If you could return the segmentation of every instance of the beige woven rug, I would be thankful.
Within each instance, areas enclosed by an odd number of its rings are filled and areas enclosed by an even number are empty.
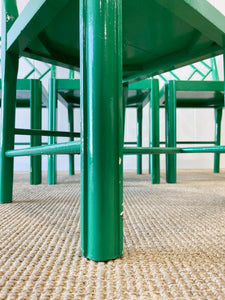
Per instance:
[[[80,256],[79,203],[79,175],[69,177],[65,173],[60,176],[60,183],[55,186],[49,186],[45,183],[39,186],[30,186],[28,174],[16,174],[14,189],[14,203],[0,205],[0,299],[116,299],[225,299],[225,171],[216,176],[209,171],[183,171],[178,174],[179,183],[170,185],[163,183],[159,185],[151,185],[149,181],[150,177],[146,175],[138,176],[133,173],[126,173],[124,183],[124,202],[125,206],[124,227],[124,257],[106,263],[90,261]]]

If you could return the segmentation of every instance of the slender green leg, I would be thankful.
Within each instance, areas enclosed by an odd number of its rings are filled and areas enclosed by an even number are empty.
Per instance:
[[[222,108],[217,108],[219,109],[215,109],[215,146],[219,146],[221,142],[221,128],[222,112]],[[220,171],[220,154],[218,153],[214,153],[214,173],[219,173]]]
[[[149,123],[151,124],[150,129],[150,146],[153,147],[158,147],[160,146],[159,139],[159,83],[157,79],[152,79],[151,84],[151,89],[150,110],[150,118]],[[160,158],[159,154],[153,154],[150,156],[151,164],[151,183],[156,184],[160,183]]]
[[[123,86],[123,132],[125,135],[125,124],[126,110],[128,95],[128,83],[124,83]]]
[[[142,106],[139,106],[137,109],[137,147],[142,147]],[[142,155],[137,155],[137,174],[142,174]]]
[[[49,112],[49,130],[56,130],[57,118],[57,105],[56,86],[56,79],[52,77],[49,81],[49,108],[48,106]],[[48,184],[56,184],[57,179],[56,172],[56,155],[49,155],[48,158]],[[51,136],[50,138],[49,136],[49,144],[55,144],[56,142],[56,137]]]
[[[84,256],[93,260],[102,261],[117,258],[122,254],[123,240],[123,224],[122,220],[123,212],[122,202],[123,182],[122,178],[123,146],[123,110],[122,85],[122,1],[118,0],[111,1],[105,0],[80,0],[80,15],[81,83],[81,172],[81,251]]]
[[[42,116],[41,89],[41,82],[38,80],[32,80],[34,79],[30,80],[30,89],[31,93],[30,98],[30,125],[31,129],[41,129],[42,127]],[[30,183],[33,184],[40,184],[41,182],[41,156],[31,156],[30,159]],[[31,147],[34,146],[41,146],[41,136],[31,136]]]
[[[169,147],[176,147],[176,81],[175,81],[170,80],[168,84],[168,97],[166,100],[166,131],[166,146]],[[176,183],[176,154],[167,154],[166,157],[166,181],[169,183]]]
[[[69,131],[72,132],[74,131],[74,121],[73,108],[70,104],[68,107],[68,115],[69,127]],[[73,154],[69,154],[69,175],[73,175],[75,174],[74,161],[74,156]],[[70,137],[69,140],[72,141],[75,139],[72,137]]]

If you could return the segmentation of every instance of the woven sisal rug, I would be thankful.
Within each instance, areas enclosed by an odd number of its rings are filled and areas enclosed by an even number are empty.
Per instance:
[[[188,171],[179,173],[179,183],[170,185],[165,183],[158,185],[151,185],[149,175],[138,176],[131,172],[125,174],[124,185],[124,204],[125,208],[124,223],[124,257],[106,263],[90,261],[80,256],[79,204],[79,175],[68,176],[64,173],[59,177],[60,183],[54,186],[49,186],[45,183],[39,186],[30,186],[28,174],[15,174],[14,203],[0,205],[0,299],[104,299],[225,299],[225,172],[215,175],[208,171]]]

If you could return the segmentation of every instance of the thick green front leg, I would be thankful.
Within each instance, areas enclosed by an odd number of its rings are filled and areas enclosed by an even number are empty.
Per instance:
[[[56,130],[57,118],[57,104],[56,85],[56,79],[52,77],[49,81],[49,105],[48,109],[49,117],[49,130]],[[56,155],[49,155],[48,158],[48,184],[56,184],[57,179],[56,174]],[[49,136],[49,144],[51,145],[56,143],[56,137],[51,136],[50,138]]]
[[[137,109],[137,147],[142,147],[142,106],[139,106]],[[137,174],[142,174],[142,155],[137,155]]]
[[[74,131],[74,122],[73,107],[70,105],[68,105],[68,119],[69,127],[69,131],[72,132]],[[69,175],[74,175],[75,173],[74,155],[75,154],[69,154]],[[69,140],[72,141],[75,139],[72,137],[70,137]]]
[[[82,145],[81,150],[81,252],[85,257],[98,261],[105,261],[121,256],[123,247],[123,215],[122,198],[123,188],[122,171],[123,155],[122,151],[123,145],[123,110],[122,87],[122,1],[118,0],[111,1],[105,0],[80,0],[80,20],[81,78],[81,141]]]
[[[166,146],[169,147],[176,147],[176,81],[169,81],[168,86],[168,91],[165,108],[166,108]],[[176,154],[167,154],[166,157],[166,181],[169,183],[176,183]]]
[[[5,152],[8,150],[14,149],[14,138],[15,118],[16,96],[16,86],[18,67],[18,56],[10,53],[6,52],[6,47],[7,33],[18,14],[15,1],[2,1],[2,34],[1,57],[2,85],[2,92],[1,115],[1,126],[0,163],[0,203],[5,203],[12,202],[13,184],[13,158],[9,158],[5,156]]]
[[[13,182],[13,165],[14,159],[5,156],[5,151],[14,149],[14,139],[15,117],[16,90],[16,85],[18,65],[18,57],[14,55],[6,53],[5,55],[2,55],[2,94],[1,117],[1,139],[0,162],[0,203],[5,203],[12,202]]]
[[[38,80],[32,80],[34,79],[30,80],[30,89],[31,93],[30,98],[30,125],[31,129],[41,129],[42,127],[42,104],[41,99],[42,95],[41,86],[41,82]],[[41,184],[42,175],[41,172],[41,156],[31,156],[30,159],[30,184]],[[41,146],[41,140],[42,140],[41,136],[31,136],[31,147],[36,146]]]
[[[219,146],[221,142],[221,128],[222,112],[222,108],[217,108],[219,109],[215,109],[215,146]],[[219,173],[220,171],[220,154],[218,153],[214,153],[214,173]]]
[[[157,79],[152,79],[151,84],[151,88],[150,109],[150,118],[149,123],[151,124],[150,129],[150,147],[158,147],[160,146],[159,137],[159,83]],[[151,174],[151,183],[156,184],[160,183],[160,155],[158,154],[153,154],[150,156]]]

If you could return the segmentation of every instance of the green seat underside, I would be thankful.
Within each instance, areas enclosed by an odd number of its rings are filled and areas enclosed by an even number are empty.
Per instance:
[[[195,108],[220,107],[224,107],[224,83],[221,81],[176,81],[176,106],[179,107]],[[163,107],[165,106],[165,85],[160,91],[160,106]],[[169,81],[165,84],[168,85]]]
[[[215,91],[177,91],[176,94],[176,107],[198,108],[217,107],[223,107],[224,105],[224,94],[221,90],[221,92]],[[160,106],[163,107],[165,106],[165,96],[164,93],[160,99]]]
[[[23,80],[18,80],[16,95],[16,107],[27,108],[25,107],[30,107],[30,90],[28,86],[27,88],[25,87],[30,85],[29,84],[30,80],[22,79]],[[48,97],[47,92],[42,86],[42,107],[47,107],[48,105]],[[1,104],[2,94],[1,78],[0,81],[0,106]]]
[[[198,108],[205,107],[223,107],[224,105],[224,94],[223,92],[205,91],[177,91],[176,96],[176,101],[177,99],[176,106],[179,107],[190,107],[194,108],[194,107]]]
[[[150,92],[149,90],[129,90],[128,95],[127,103],[127,107],[132,107],[145,106],[149,100],[149,96]],[[80,90],[67,89],[61,90],[62,89],[58,90],[59,101],[66,106],[70,105],[75,108],[80,106]]]
[[[199,60],[222,53],[222,41],[225,30],[225,17],[204,0],[199,1],[185,0],[123,0],[123,73],[124,79],[143,78],[147,75],[152,76],[193,62]],[[52,0],[30,0],[28,5],[17,19],[8,34],[8,46],[11,51],[19,51],[21,55],[32,57],[45,61],[60,62],[59,65],[72,67],[79,70],[79,0],[69,0],[65,1],[65,6],[54,17],[51,21],[45,21],[46,25],[40,33],[37,33],[37,37],[33,36],[27,41],[26,30],[17,27],[26,26],[21,24],[30,23],[24,21],[33,5],[38,6],[38,2],[52,5]],[[39,9],[34,17],[38,18]],[[33,16],[29,16],[30,21]],[[33,30],[31,27],[29,33]]]

